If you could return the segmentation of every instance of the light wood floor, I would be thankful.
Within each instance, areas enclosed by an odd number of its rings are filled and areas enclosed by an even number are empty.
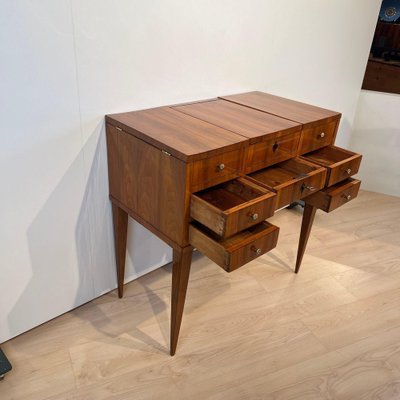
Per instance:
[[[399,400],[400,396],[400,199],[365,191],[360,193],[359,198],[331,214],[318,212],[302,267],[298,276],[293,273],[301,216],[301,210],[282,210],[271,221],[282,228],[277,249],[231,274],[226,273],[199,253],[194,257],[180,339],[175,357],[169,357],[169,305],[171,269],[168,265],[127,285],[125,297],[120,301],[114,291],[50,322],[6,343],[2,347],[13,363],[14,370],[0,384],[0,399],[72,399],[76,400],[129,399],[300,399]]]

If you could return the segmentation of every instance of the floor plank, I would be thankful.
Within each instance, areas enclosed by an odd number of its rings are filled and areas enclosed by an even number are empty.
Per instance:
[[[355,400],[394,400],[400,398],[400,198],[362,191],[358,198],[331,214],[318,212],[299,276],[293,273],[302,209],[282,210],[270,220],[281,228],[278,248],[229,275],[198,252],[194,256],[179,344],[175,357],[168,356],[171,266],[167,265],[126,285],[124,299],[119,299],[114,291],[1,345],[15,367],[0,384],[0,399],[30,400],[175,399],[204,399]]]

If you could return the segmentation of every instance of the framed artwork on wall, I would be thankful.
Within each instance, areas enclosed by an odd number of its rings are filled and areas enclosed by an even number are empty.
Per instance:
[[[362,87],[364,89],[393,93],[400,93],[400,0],[383,0],[379,15],[368,62]]]

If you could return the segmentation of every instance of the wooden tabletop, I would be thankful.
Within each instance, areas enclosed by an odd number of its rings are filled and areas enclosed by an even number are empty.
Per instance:
[[[298,123],[267,113],[221,99],[217,99],[209,101],[186,105],[178,106],[174,108],[179,111],[221,127],[241,135],[249,139],[250,143],[254,143],[266,139],[271,134],[283,131],[289,132],[301,130],[302,125]]]
[[[291,132],[300,130],[305,126],[316,124],[322,120],[326,122],[341,117],[339,113],[310,105],[260,92],[249,92],[200,102],[115,114],[106,116],[106,121],[112,124],[185,162],[189,162],[202,159],[228,151],[237,149],[268,138],[268,135],[280,132]]]
[[[186,162],[194,161],[200,159],[206,158],[216,154],[235,149],[246,145],[248,141],[246,138],[237,134],[175,110],[169,107],[162,107],[153,109],[111,115],[106,117],[106,120],[128,132]]]
[[[324,119],[327,122],[339,118],[341,114],[337,112],[300,102],[265,93],[263,92],[256,91],[240,94],[220,97],[220,98],[242,105],[271,114],[300,123],[307,127],[317,124]]]

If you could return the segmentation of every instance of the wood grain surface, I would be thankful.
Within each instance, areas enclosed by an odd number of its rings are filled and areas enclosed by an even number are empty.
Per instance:
[[[249,227],[233,236],[225,239],[218,236],[208,229],[195,222],[192,223],[189,228],[189,240],[191,244],[217,264],[228,272],[230,272],[244,265],[276,247],[279,232],[279,228],[265,221],[253,226]]]
[[[261,222],[272,216],[275,210],[276,194],[270,190],[264,188],[245,178],[240,178],[191,195],[190,215],[192,218],[207,227],[220,236],[224,238],[231,236],[244,229]]]
[[[296,122],[302,124],[301,136],[297,154],[301,155],[305,153],[334,143],[341,115],[340,113],[311,105],[261,92],[250,92],[248,93],[220,97],[222,99],[244,106]]]
[[[297,122],[307,126],[308,127],[318,125],[321,121],[328,122],[339,119],[341,115],[340,113],[300,102],[281,97],[257,91],[220,97],[223,99],[258,110]]]
[[[129,133],[160,149],[168,152],[178,158],[186,162],[202,159],[231,150],[239,148],[247,144],[248,139],[244,137],[232,132],[177,111],[170,107],[161,107],[153,109],[130,112],[105,116],[107,123],[117,126]]]
[[[295,268],[295,273],[297,274],[301,266],[302,261],[312,228],[313,222],[316,214],[317,208],[309,203],[305,203],[300,234],[299,243],[296,261]]]
[[[268,140],[271,136],[281,132],[292,133],[301,130],[301,124],[260,111],[220,99],[212,101],[202,102],[194,104],[174,107],[174,109],[183,113],[236,133],[249,139],[251,144],[264,140]]]
[[[360,190],[358,198],[331,214],[317,213],[300,275],[293,274],[298,234],[301,222],[301,210],[297,208],[276,213],[270,222],[281,227],[279,243],[276,249],[232,273],[228,274],[205,257],[194,253],[178,353],[169,358],[169,315],[172,265],[161,268],[126,285],[124,299],[119,299],[115,290],[1,345],[13,365],[13,370],[0,384],[0,398],[18,400],[51,400],[196,399],[333,400],[397,400],[400,396],[400,198]]]
[[[108,124],[107,129],[108,151],[108,168],[111,181],[110,186],[110,195],[129,210],[133,212],[132,216],[139,217],[153,227],[156,232],[160,232],[171,240],[167,244],[174,243],[183,246],[187,245],[187,226],[189,215],[190,196],[187,181],[190,173],[186,171],[189,165],[174,157],[169,156],[153,146],[135,137]]]
[[[244,173],[250,173],[285,160],[295,157],[298,153],[298,148],[301,132],[299,131],[290,133],[282,132],[270,135],[263,141],[251,145],[245,148],[244,159],[245,157],[243,169]]]
[[[328,185],[343,180],[343,167],[347,177],[356,169],[361,158],[347,158],[336,161],[339,151],[331,147],[329,152],[322,150],[317,164],[296,156],[333,144],[341,114],[335,112],[259,92],[253,92],[222,99],[217,99],[183,105],[162,107],[106,116],[110,190],[110,197],[113,203],[118,284],[120,297],[123,292],[127,213],[174,249],[174,268],[172,301],[171,355],[175,354],[185,296],[191,257],[181,256],[190,243],[229,272],[235,270],[274,248],[277,243],[279,228],[260,222],[273,214],[275,210],[307,196],[324,187],[328,168],[329,172]],[[308,218],[309,226],[301,238],[300,261],[303,254],[313,218]],[[233,180],[250,172],[254,172],[246,178],[249,185],[237,184],[240,180]],[[268,190],[261,195],[253,189],[257,185]],[[340,204],[334,195],[332,204]],[[190,217],[194,220],[189,227]],[[312,207],[308,202],[306,210]],[[296,273],[300,265],[297,261]]]
[[[338,120],[332,120],[334,121],[325,122],[309,127],[304,127],[301,133],[298,151],[299,156],[310,151],[324,147],[334,143],[336,135],[338,128]]]
[[[119,298],[123,298],[123,292],[125,272],[126,254],[127,235],[128,223],[128,213],[113,203],[112,206],[113,221],[114,235],[115,256],[116,262],[117,282],[118,288],[118,294]]]
[[[316,207],[328,213],[349,202],[353,200],[357,197],[360,187],[362,181],[350,178],[328,188],[321,190],[318,192],[309,196],[304,199],[305,203]]]
[[[324,187],[326,178],[326,169],[310,162],[302,158],[297,157],[283,162],[256,172],[249,175],[248,178],[262,186],[263,185],[267,188],[273,190],[277,193],[276,205],[274,206],[278,209],[295,201],[303,198]]]
[[[243,167],[242,168],[244,154],[243,150],[234,150],[190,163],[189,188],[192,193],[200,190],[229,180],[237,177],[241,174]]]
[[[328,146],[304,155],[303,157],[311,161],[327,168],[327,177],[326,186],[330,186],[356,174],[359,169],[362,157],[361,155],[336,146]]]

